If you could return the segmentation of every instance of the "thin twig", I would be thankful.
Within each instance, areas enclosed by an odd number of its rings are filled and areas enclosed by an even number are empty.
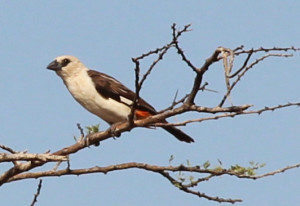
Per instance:
[[[185,26],[184,29],[177,31],[176,26],[176,24],[173,24],[172,27],[172,32],[173,40],[176,50],[177,48],[177,52],[181,57],[182,59],[193,71],[197,73],[198,72],[198,68],[192,64],[190,60],[188,59],[179,45],[178,39],[182,34],[182,33],[190,31],[187,29],[191,26],[190,24]]]
[[[265,52],[276,51],[286,51],[284,52],[291,51],[299,51],[300,49],[300,48],[297,48],[293,46],[289,47],[277,47],[267,48],[261,47],[256,49],[244,50],[243,47],[239,50],[241,51],[237,51],[236,50],[235,55],[239,56],[238,55],[249,53]]]
[[[283,168],[279,169],[275,171],[269,172],[264,174],[251,177],[247,176],[243,177],[242,175],[240,178],[254,179],[258,179],[266,177],[275,175],[280,173],[284,173],[285,171],[290,170],[295,168],[299,168],[300,166],[300,164],[294,164],[296,165],[288,166],[287,166]]]
[[[37,199],[40,194],[40,193],[42,186],[42,179],[40,179],[39,182],[37,189],[37,191],[34,195],[34,197],[30,206],[34,206],[37,201]]]
[[[79,130],[82,138],[85,136],[84,131],[80,124],[81,123],[77,123],[77,127]]]
[[[2,144],[0,144],[0,148],[9,152],[13,154],[18,153],[20,153],[7,146]]]

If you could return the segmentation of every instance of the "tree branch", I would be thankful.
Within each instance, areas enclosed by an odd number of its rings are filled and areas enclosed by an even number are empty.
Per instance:
[[[9,179],[9,182],[16,181],[24,179],[39,178],[44,177],[57,177],[65,175],[76,175],[76,176],[85,174],[100,173],[106,174],[110,172],[121,170],[134,169],[134,168],[139,169],[150,171],[161,175],[166,178],[169,182],[181,190],[187,193],[193,194],[201,198],[205,198],[209,200],[220,202],[231,202],[229,203],[241,202],[241,199],[229,199],[210,196],[190,188],[197,186],[199,182],[206,181],[214,177],[217,177],[225,175],[234,176],[239,178],[254,179],[258,179],[269,176],[277,174],[282,173],[288,170],[300,167],[300,164],[291,165],[278,170],[270,172],[260,175],[250,175],[245,172],[241,172],[241,170],[237,170],[232,167],[228,169],[225,169],[217,167],[213,169],[203,168],[204,167],[199,165],[195,166],[186,166],[182,165],[176,166],[160,166],[147,164],[143,163],[129,162],[130,163],[125,163],[113,165],[102,167],[97,166],[89,168],[81,169],[71,169],[68,164],[67,168],[59,170],[53,170],[38,172],[29,172],[17,175]],[[177,180],[170,175],[169,172],[175,173],[178,172],[186,172],[196,174],[208,174],[208,176],[204,178],[199,178],[195,180],[191,179],[189,184],[183,184],[183,181],[186,181],[186,178],[181,179]],[[251,169],[255,170],[259,168],[254,166]]]
[[[38,154],[20,153],[8,154],[4,153],[0,153],[0,162],[20,161],[39,161],[48,162],[67,161],[68,159],[68,157],[49,154]]]

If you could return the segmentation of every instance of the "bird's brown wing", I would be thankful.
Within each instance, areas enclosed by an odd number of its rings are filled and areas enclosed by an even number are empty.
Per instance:
[[[135,97],[135,93],[125,86],[120,82],[114,78],[110,76],[100,72],[92,70],[89,70],[88,73],[92,80],[95,85],[96,89],[101,96],[105,98],[110,98],[115,100],[126,105],[131,106],[133,102]],[[136,110],[137,109],[144,111],[146,111],[152,114],[156,114],[157,112],[156,111],[151,105],[141,98],[139,98]]]

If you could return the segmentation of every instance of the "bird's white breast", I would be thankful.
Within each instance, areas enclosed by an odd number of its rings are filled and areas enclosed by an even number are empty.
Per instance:
[[[96,115],[107,122],[111,124],[123,121],[127,119],[130,112],[130,108],[126,105],[116,101],[116,100],[109,98],[104,98],[98,93],[92,80],[87,73],[87,71],[83,71],[71,77],[65,77],[63,80],[69,91],[76,100],[85,108],[92,113]]]

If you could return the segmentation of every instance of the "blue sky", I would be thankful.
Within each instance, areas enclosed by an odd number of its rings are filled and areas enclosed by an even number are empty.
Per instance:
[[[300,1],[291,1],[269,0],[256,3],[252,1],[175,1],[168,0],[139,1],[135,0],[123,1],[34,1],[30,0],[22,3],[15,1],[0,1],[0,55],[1,65],[0,86],[0,143],[21,151],[27,150],[33,153],[41,153],[49,150],[54,151],[74,143],[73,136],[79,134],[75,124],[88,125],[100,123],[103,130],[109,126],[103,121],[84,110],[69,94],[59,77],[45,68],[57,55],[70,54],[79,57],[88,67],[114,76],[130,88],[134,88],[134,65],[130,59],[167,43],[171,40],[170,26],[174,23],[181,27],[191,22],[193,31],[183,35],[180,42],[189,58],[199,66],[219,46],[234,48],[244,44],[246,48],[279,46],[286,47],[293,45],[299,48],[300,32],[299,26],[300,12]],[[133,161],[167,166],[170,155],[176,156],[173,164],[185,163],[187,159],[193,164],[202,164],[209,159],[214,166],[219,158],[226,167],[235,164],[247,165],[250,160],[268,164],[260,172],[267,172],[299,162],[300,128],[299,108],[294,107],[268,113],[189,125],[182,129],[197,140],[194,144],[181,143],[160,129],[153,130],[136,129],[116,140],[111,139],[102,143],[100,147],[87,149],[71,157],[71,166],[75,168],[82,167],[102,166]],[[110,173],[106,175],[96,174],[77,177],[44,178],[43,187],[37,205],[94,205],[128,205],[132,206],[145,205],[207,205],[212,206],[220,204],[192,196],[179,191],[158,175],[138,170],[129,170]],[[299,53],[292,58],[286,59],[275,58],[267,60],[248,73],[232,95],[234,104],[254,104],[254,108],[269,106],[291,102],[300,102],[298,91],[300,87],[299,76]],[[213,196],[240,198],[245,201],[238,205],[298,205],[300,200],[299,191],[300,182],[299,168],[279,175],[254,181],[225,177],[201,184],[199,190]],[[192,85],[193,74],[181,61],[173,50],[155,70],[143,87],[141,95],[159,110],[169,105],[178,89],[181,96],[187,93]],[[38,180],[27,180],[4,185],[0,192],[1,205],[29,205],[36,190]],[[224,91],[224,83],[222,65],[218,64],[212,67],[205,80],[209,83],[209,88],[220,93],[201,93],[196,102],[204,106],[214,106]],[[2,172],[11,165],[1,164],[0,171]],[[183,116],[170,119],[174,121],[183,120]],[[195,117],[187,114],[186,118]]]

